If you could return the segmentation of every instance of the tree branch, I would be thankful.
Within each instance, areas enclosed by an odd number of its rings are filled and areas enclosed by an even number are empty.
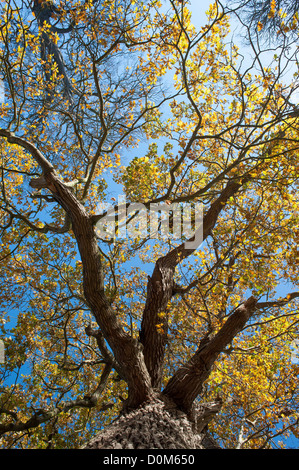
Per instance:
[[[32,156],[39,165],[45,174],[50,172],[54,172],[54,167],[44,156],[38,149],[36,146],[25,139],[21,137],[17,136],[12,132],[5,129],[0,129],[0,136],[5,137],[9,143],[16,144],[20,146],[26,150],[29,151]]]
[[[65,413],[75,408],[93,408],[97,406],[100,397],[105,387],[112,368],[112,364],[106,364],[102,373],[99,385],[91,395],[87,395],[83,398],[68,402],[61,407],[50,410],[39,410],[32,415],[26,422],[19,422],[16,413],[0,409],[0,414],[7,414],[12,416],[16,422],[7,424],[0,424],[0,436],[8,432],[19,432],[35,428],[48,421],[58,416],[62,413]],[[104,403],[99,409],[101,411],[114,407],[114,403]]]
[[[186,412],[189,413],[195,399],[201,391],[203,384],[209,376],[213,365],[220,354],[225,348],[243,328],[256,309],[257,300],[253,297],[251,297],[235,310],[235,311],[226,321],[215,336],[200,347],[188,362],[178,369],[166,386],[163,393],[168,396],[179,406]]]
[[[269,308],[282,306],[299,297],[299,292],[293,292],[291,293],[290,293],[284,298],[271,301],[262,302],[258,302],[256,306],[257,309],[265,309]]]
[[[154,388],[159,388],[161,384],[164,354],[167,338],[168,322],[166,308],[173,294],[174,286],[174,282],[173,278],[176,266],[184,259],[192,254],[197,249],[197,245],[187,249],[184,242],[157,261],[152,276],[148,279],[146,304],[143,313],[140,336],[140,340],[144,348],[144,356],[146,365],[152,380],[152,384]],[[195,233],[195,240],[200,239],[199,243],[205,240],[211,232],[215,225],[221,211],[230,197],[237,193],[244,183],[250,180],[249,175],[242,178],[240,182],[229,181],[217,199],[213,202],[203,218],[203,240]],[[187,242],[191,243],[191,239]]]
[[[70,219],[81,257],[83,269],[83,288],[86,301],[94,316],[104,336],[112,350],[128,384],[128,401],[127,406],[137,406],[152,396],[153,392],[149,375],[145,365],[141,346],[139,342],[125,331],[119,321],[104,292],[104,279],[101,255],[92,219],[88,214],[85,208],[77,199],[71,189],[60,180],[52,165],[34,145],[22,138],[18,137],[6,130],[0,129],[0,136],[6,137],[8,142],[17,144],[29,151],[33,157],[43,170],[43,174],[37,183],[33,183],[36,187],[40,185],[44,188],[48,188],[55,199],[66,212]]]

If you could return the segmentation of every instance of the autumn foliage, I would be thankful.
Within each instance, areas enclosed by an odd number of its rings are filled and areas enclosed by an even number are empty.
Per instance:
[[[61,2],[6,0],[0,8],[0,70],[5,96],[0,106],[1,288],[0,336],[5,346],[5,363],[0,365],[0,443],[3,448],[79,448],[121,412],[138,406],[162,392],[188,414],[195,402],[222,401],[221,410],[209,426],[209,431],[223,448],[272,448],[289,435],[299,437],[298,364],[294,359],[294,342],[298,337],[298,176],[299,172],[298,43],[298,14],[280,30],[278,45],[270,49],[260,39],[259,28],[240,27],[247,40],[243,48],[235,42],[230,23],[238,27],[238,14],[225,12],[218,1],[210,6],[203,26],[196,30],[186,0],[111,0],[97,1],[69,0]],[[101,202],[116,205],[119,193],[125,194],[128,203],[142,203],[149,208],[151,203],[203,203],[203,242],[195,249],[185,249],[184,240],[140,238],[99,238],[96,230]],[[273,1],[270,14],[280,15]]]

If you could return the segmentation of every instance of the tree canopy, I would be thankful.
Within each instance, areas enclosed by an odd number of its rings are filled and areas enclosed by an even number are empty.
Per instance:
[[[0,441],[3,448],[79,448],[119,415],[135,409],[158,397],[166,398],[191,419],[194,407],[206,402],[222,404],[217,416],[209,425],[209,432],[223,448],[272,448],[281,445],[276,437],[298,436],[298,364],[294,359],[294,342],[298,337],[298,147],[299,118],[298,97],[298,14],[288,19],[275,47],[267,48],[259,39],[262,28],[242,25],[247,47],[239,47],[230,28],[231,21],[238,21],[239,10],[226,10],[219,0],[211,5],[201,28],[195,29],[187,0],[84,0],[46,1],[4,0],[0,15],[0,70],[5,96],[0,106],[1,190],[1,295],[0,337],[5,346],[5,362],[1,364]],[[140,222],[137,203],[149,212],[153,204],[194,212],[199,204],[203,209],[202,226],[177,240],[171,233],[175,218],[170,216],[168,236],[156,237],[136,231],[132,236],[124,236],[118,195],[124,196],[131,226]],[[98,229],[107,214],[106,202],[116,210],[114,237]]]

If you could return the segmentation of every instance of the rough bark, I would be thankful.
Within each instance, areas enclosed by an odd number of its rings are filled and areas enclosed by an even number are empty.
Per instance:
[[[219,411],[220,405],[216,403],[200,406],[193,422],[170,401],[162,400],[155,400],[148,403],[129,413],[122,416],[109,426],[99,433],[82,448],[88,449],[199,449],[219,447],[208,433],[199,425],[199,430],[196,425],[205,421],[205,426],[215,415]]]
[[[147,298],[142,320],[140,335],[140,340],[143,346],[145,363],[150,375],[153,387],[160,390],[161,384],[165,348],[167,340],[168,319],[167,318],[167,306],[172,296],[173,288],[173,280],[174,268],[170,265],[164,259],[160,259],[156,264],[152,276],[148,278],[147,294]]]

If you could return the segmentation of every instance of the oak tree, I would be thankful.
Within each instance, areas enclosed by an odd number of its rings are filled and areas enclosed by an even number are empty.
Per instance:
[[[298,92],[298,17],[291,19],[292,36],[285,31],[275,50],[265,49],[248,26],[245,33],[249,46],[240,50],[230,34],[230,19],[219,0],[210,6],[203,27],[195,29],[186,0],[86,0],[44,1],[7,0],[2,4],[0,19],[0,67],[4,89],[0,128],[1,164],[1,337],[5,346],[5,364],[1,364],[0,441],[3,448],[204,448],[208,447],[269,448],[278,445],[276,436],[298,435],[298,367],[293,346],[298,334],[298,148],[299,110],[295,99]],[[120,211],[124,208],[116,194],[125,195],[126,223],[138,228],[141,203],[147,217],[154,204],[172,207],[168,236],[154,238],[137,230],[126,238]],[[173,236],[175,210],[194,209],[203,206],[202,223],[192,235]],[[113,234],[102,231],[109,207],[115,211]]]

